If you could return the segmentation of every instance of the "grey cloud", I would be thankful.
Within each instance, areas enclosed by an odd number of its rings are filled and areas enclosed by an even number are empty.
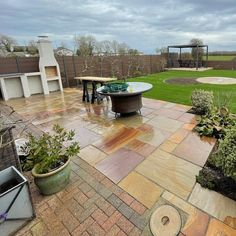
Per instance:
[[[192,37],[196,37],[201,38],[204,42],[209,44],[211,50],[235,50],[236,7],[235,0],[149,0],[145,1],[141,0],[109,0],[46,0],[9,0],[0,2],[0,33],[10,35],[14,37],[22,43],[28,40],[33,39],[38,35],[46,33],[50,35],[52,40],[56,42],[65,41],[68,45],[72,43],[73,34],[91,34],[96,36],[99,40],[110,39],[114,39],[125,42],[131,46],[148,53],[153,53],[156,47],[161,47],[170,44],[188,43]]]

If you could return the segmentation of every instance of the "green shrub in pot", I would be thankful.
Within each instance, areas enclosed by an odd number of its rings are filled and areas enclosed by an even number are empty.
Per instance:
[[[54,125],[53,130],[53,134],[45,133],[39,138],[37,138],[32,135],[30,135],[28,144],[30,149],[29,154],[27,161],[28,168],[34,166],[32,170],[32,174],[34,178],[36,184],[39,188],[41,192],[46,195],[52,194],[61,190],[65,187],[69,180],[70,172],[70,158],[78,153],[80,149],[78,142],[73,142],[74,136],[75,135],[74,131],[67,131],[63,128],[58,125]]]

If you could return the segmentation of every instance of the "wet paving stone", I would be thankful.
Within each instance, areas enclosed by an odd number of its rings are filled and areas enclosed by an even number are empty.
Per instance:
[[[123,148],[112,154],[106,159],[102,161],[98,164],[97,163],[96,168],[115,183],[117,183],[131,172],[131,171],[145,158],[143,157],[137,153],[127,149]]]
[[[195,164],[203,167],[207,159],[215,144],[215,139],[211,138],[200,138],[198,134],[196,133],[189,133],[187,137],[179,144],[173,152],[173,154],[174,154],[179,157]]]

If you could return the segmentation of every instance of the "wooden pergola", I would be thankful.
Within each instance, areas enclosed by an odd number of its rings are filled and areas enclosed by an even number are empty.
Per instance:
[[[182,49],[185,48],[197,48],[197,57],[196,66],[196,70],[198,70],[199,64],[199,48],[201,48],[205,47],[206,49],[206,67],[208,63],[208,45],[202,45],[194,44],[192,45],[176,45],[168,46],[167,49],[167,67],[169,67],[169,54],[170,48],[179,48],[180,52],[180,57],[179,57],[181,61],[181,59]]]

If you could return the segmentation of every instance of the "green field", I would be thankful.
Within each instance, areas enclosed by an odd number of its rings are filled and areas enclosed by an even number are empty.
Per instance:
[[[230,102],[230,106],[231,112],[236,113],[236,85],[221,85],[201,84],[183,85],[179,85],[169,84],[164,81],[167,79],[173,78],[192,77],[200,77],[213,76],[228,77],[232,77],[236,79],[236,71],[224,70],[210,70],[205,72],[177,71],[168,71],[150,75],[129,79],[129,81],[145,82],[153,84],[153,89],[150,91],[144,94],[144,97],[163,100],[182,104],[191,105],[190,99],[191,93],[195,88],[208,90],[212,90],[217,98],[218,94],[220,96],[225,93],[232,94]]]
[[[230,55],[210,55],[209,57],[208,55],[208,60],[211,61],[230,61],[234,59],[235,57],[236,59],[236,56]],[[206,56],[205,57],[204,55],[203,60],[206,60]]]

